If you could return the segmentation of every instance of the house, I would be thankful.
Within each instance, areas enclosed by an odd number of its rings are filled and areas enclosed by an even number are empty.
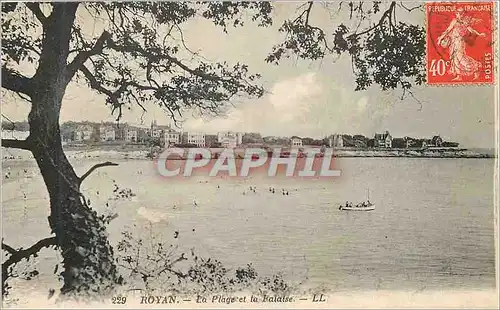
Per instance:
[[[388,131],[384,132],[386,133],[379,134],[375,134],[374,139],[375,148],[376,147],[387,148],[391,148],[392,146],[392,137]]]
[[[8,139],[23,140],[27,139],[30,134],[30,132],[28,131],[8,130],[2,130],[1,133],[2,139]]]
[[[423,149],[429,147],[431,144],[431,139],[419,139],[415,141],[414,147],[422,148]]]
[[[242,144],[242,139],[243,135],[240,133],[229,132],[231,131],[227,132],[219,132],[217,135],[217,141],[222,147],[229,148],[235,148],[240,145]]]
[[[101,125],[99,129],[100,136],[100,140],[104,142],[105,141],[112,141],[116,140],[116,133],[115,129],[111,126]]]
[[[411,137],[406,136],[402,139],[405,141],[405,147],[407,148],[416,147],[417,141],[417,140]]]
[[[85,125],[80,125],[76,128],[74,137],[75,139],[75,141],[87,141],[91,140],[94,132],[94,127],[88,124],[83,124]]]
[[[163,137],[164,132],[163,128],[160,127],[162,126],[158,126],[156,120],[153,120],[151,123],[150,127],[147,131],[147,133],[151,138],[158,139],[162,137]]]
[[[204,147],[206,146],[205,133],[195,132],[183,132],[181,138],[181,139],[182,144],[191,144],[195,145],[199,147]]]
[[[303,146],[303,142],[301,138],[297,136],[292,136],[290,142],[291,147],[301,147]]]
[[[115,130],[115,139],[119,141],[124,141],[126,136],[126,129],[128,126],[128,124],[126,123],[120,124],[116,123],[118,124],[114,124],[113,127]]]
[[[138,129],[134,127],[127,127],[125,130],[125,141],[130,142],[134,142],[132,143],[138,142],[138,138],[139,134],[138,133]]]
[[[168,129],[164,130],[164,133],[163,133],[166,147],[178,144],[180,144],[181,140],[181,134],[175,130],[169,127]]]
[[[443,145],[443,141],[441,137],[438,134],[437,136],[433,136],[433,138],[431,140],[431,145],[435,147],[441,147]]]
[[[343,136],[338,134],[333,134],[335,135],[330,136],[329,141],[329,147],[334,148],[340,148],[344,147],[343,140]]]

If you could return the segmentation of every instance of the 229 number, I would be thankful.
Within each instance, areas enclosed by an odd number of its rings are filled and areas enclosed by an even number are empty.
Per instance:
[[[127,300],[127,297],[123,296],[118,296],[116,297],[112,297],[112,304],[125,304]]]

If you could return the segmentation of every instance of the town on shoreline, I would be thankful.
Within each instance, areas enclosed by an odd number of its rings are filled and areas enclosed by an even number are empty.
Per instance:
[[[207,148],[216,153],[221,149],[234,149],[236,154],[247,148],[259,148],[271,151],[275,148],[280,148],[286,152],[293,148],[302,151],[308,148],[335,149],[334,156],[341,157],[452,157],[492,158],[493,154],[478,153],[459,147],[459,143],[451,141],[445,141],[438,135],[427,138],[403,137],[394,137],[387,131],[380,133],[375,133],[373,137],[367,137],[363,135],[332,134],[321,139],[306,137],[290,136],[292,137],[263,136],[259,133],[248,133],[227,131],[214,134],[178,130],[171,126],[158,125],[156,121],[152,121],[149,126],[139,125],[133,125],[125,123],[120,124],[108,122],[95,123],[89,122],[66,122],[61,125],[61,137],[65,150],[101,150],[121,152],[140,151],[148,151],[148,157],[152,157],[169,147],[186,148]],[[29,126],[27,122],[20,122],[10,123],[2,122],[2,136],[6,138],[25,139],[29,134]]]

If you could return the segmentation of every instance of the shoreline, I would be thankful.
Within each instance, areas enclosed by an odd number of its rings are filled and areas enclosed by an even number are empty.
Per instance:
[[[380,149],[375,149],[371,150],[365,149],[361,150],[351,149],[333,149],[333,158],[411,158],[448,159],[468,158],[469,159],[491,159],[496,158],[495,154],[474,151],[466,149],[390,149],[386,150]],[[70,159],[114,159],[137,160],[152,160],[148,157],[149,149],[113,150],[106,150],[105,148],[79,149],[70,148],[65,150],[66,156]],[[33,159],[32,153],[22,150],[15,150],[2,148],[2,162]],[[244,155],[245,149],[241,148],[235,148],[234,152],[236,159],[244,159]],[[221,153],[223,149],[209,149],[212,153],[211,159],[217,159],[214,153]],[[169,158],[169,160],[186,160],[188,156],[178,156],[175,158]]]

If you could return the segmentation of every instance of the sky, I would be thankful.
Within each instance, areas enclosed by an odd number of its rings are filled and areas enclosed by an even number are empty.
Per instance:
[[[401,90],[383,92],[375,86],[366,91],[356,92],[349,59],[345,57],[338,59],[327,57],[322,61],[315,62],[293,59],[285,61],[278,65],[267,64],[264,60],[274,46],[284,38],[277,30],[281,20],[293,16],[297,3],[279,3],[275,12],[275,25],[270,28],[258,28],[249,21],[245,27],[230,29],[227,35],[207,21],[200,19],[193,20],[184,27],[184,35],[189,49],[199,50],[205,58],[216,61],[225,60],[231,63],[242,62],[248,64],[250,71],[262,74],[261,82],[268,92],[260,99],[240,99],[233,101],[225,116],[210,118],[186,114],[181,127],[186,131],[203,131],[209,133],[223,131],[258,132],[264,135],[314,137],[320,138],[336,133],[373,135],[387,130],[394,136],[432,137],[439,134],[444,140],[455,141],[466,147],[494,148],[494,86],[419,86],[412,91],[420,103],[411,97],[401,100]],[[105,98],[96,94],[83,84],[71,83],[66,92],[61,111],[61,121],[113,121],[109,108],[104,105]],[[122,122],[148,125],[153,119],[163,125],[171,124],[167,114],[156,105],[149,105],[144,116],[139,106],[125,112]],[[10,95],[2,97],[2,113],[14,120],[26,120],[30,106]],[[331,10],[316,6],[310,18],[316,24],[327,28],[332,24],[337,24],[341,16],[332,16]],[[414,11],[411,15],[399,10],[399,18],[409,19],[424,25],[425,17],[422,12]],[[95,20],[80,16],[79,20],[97,29]]]

